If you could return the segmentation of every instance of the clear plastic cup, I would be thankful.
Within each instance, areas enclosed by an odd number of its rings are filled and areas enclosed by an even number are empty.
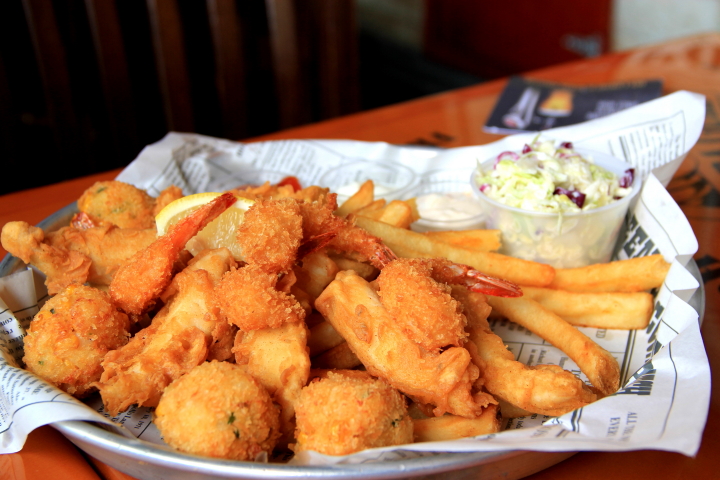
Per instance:
[[[502,247],[500,252],[507,255],[548,264],[558,268],[571,268],[609,261],[613,253],[618,235],[624,222],[629,206],[640,190],[642,182],[636,177],[633,184],[631,193],[625,197],[602,207],[579,212],[565,213],[551,213],[530,211],[508,206],[490,198],[482,193],[476,180],[477,168],[471,176],[471,184],[476,197],[483,205],[486,217],[486,229],[500,229],[502,236]],[[576,148],[586,158],[592,158],[594,163],[620,176],[632,166],[607,154]],[[494,157],[482,163],[483,170],[490,169],[495,161]]]
[[[411,225],[411,229],[417,232],[463,230],[484,228],[485,217],[480,204],[467,183],[467,178],[473,168],[464,169],[450,169],[434,170],[421,174],[418,186],[406,195],[405,199],[414,198],[420,214],[421,218]]]

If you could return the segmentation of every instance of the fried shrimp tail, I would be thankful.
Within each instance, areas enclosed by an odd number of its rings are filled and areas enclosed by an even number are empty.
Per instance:
[[[127,264],[123,265],[117,272],[110,285],[110,294],[114,301],[127,313],[139,315],[151,307],[156,299],[172,280],[173,265],[189,240],[236,201],[236,197],[229,193],[225,193],[197,210],[171,227],[169,231],[143,250],[134,255]]]

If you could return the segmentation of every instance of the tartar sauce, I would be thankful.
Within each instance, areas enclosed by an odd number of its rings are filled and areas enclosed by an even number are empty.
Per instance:
[[[419,196],[416,199],[416,203],[420,217],[425,220],[442,221],[451,221],[468,219],[483,214],[482,205],[473,198],[471,192],[459,192],[457,193],[432,193]]]

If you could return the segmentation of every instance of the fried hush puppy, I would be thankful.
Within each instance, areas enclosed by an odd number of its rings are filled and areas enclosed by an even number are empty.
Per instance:
[[[87,214],[94,219],[111,223],[122,228],[145,229],[155,227],[154,214],[155,199],[141,189],[126,183],[114,180],[97,182],[83,192],[77,203],[79,210]]]
[[[364,449],[411,443],[413,439],[413,422],[407,412],[407,407],[403,396],[383,380],[370,377],[350,376],[329,372],[325,378],[317,379],[303,389],[296,407],[296,419],[297,423],[295,452],[311,450],[330,455],[347,455]]]
[[[25,355],[23,359],[27,369],[72,395],[79,397],[84,397],[96,390],[92,384],[100,379],[103,370],[101,363],[107,352],[119,348],[128,342],[130,321],[127,315],[121,312],[114,306],[106,293],[91,287],[80,285],[71,285],[46,302],[31,323],[28,334],[25,338]]]
[[[263,452],[271,453],[279,436],[279,412],[268,393],[260,383],[235,364],[213,361],[201,364],[169,385],[166,389],[156,409],[154,422],[169,445],[183,452],[211,457],[253,461]]]
[[[163,190],[156,199],[151,197],[146,191],[120,181],[114,180],[97,182],[83,192],[77,203],[80,213],[73,220],[78,219],[91,225],[111,224],[121,228],[138,229],[155,229],[155,217],[166,205],[183,196],[182,190],[176,186],[172,185]]]

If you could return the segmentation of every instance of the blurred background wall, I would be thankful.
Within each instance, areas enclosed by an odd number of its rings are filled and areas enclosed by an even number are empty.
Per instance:
[[[320,105],[323,88],[318,82],[326,65],[310,56],[323,46],[323,36],[317,33],[320,20],[309,18],[339,0],[230,0],[240,18],[243,55],[247,63],[240,82],[229,87],[246,89],[246,127],[242,135],[228,134],[222,119],[208,8],[229,0],[103,0],[116,6],[129,71],[137,129],[136,138],[118,141],[108,129],[112,121],[105,105],[92,29],[88,24],[87,7],[99,0],[6,0],[0,3],[0,159],[6,179],[0,186],[0,194],[124,166],[136,156],[142,147],[161,138],[171,127],[165,116],[147,5],[177,4],[189,71],[189,101],[193,107],[193,131],[207,135],[243,139],[286,127],[278,113],[278,62],[273,57],[273,5],[293,6],[300,40],[313,40],[299,50],[301,60],[317,70],[304,78],[310,86],[305,122],[387,105],[549,65],[708,31],[720,31],[720,0],[595,0],[588,2],[573,0],[346,0],[347,11],[335,12],[347,22],[334,33],[347,36],[347,47],[356,57],[344,67],[345,80],[331,87],[342,92],[358,87],[358,99],[340,112],[328,114]],[[70,105],[80,135],[65,134],[49,112],[47,96],[55,79],[42,77],[33,35],[26,18],[29,7],[37,12],[52,13],[57,24],[57,34],[65,49],[72,101]]]

